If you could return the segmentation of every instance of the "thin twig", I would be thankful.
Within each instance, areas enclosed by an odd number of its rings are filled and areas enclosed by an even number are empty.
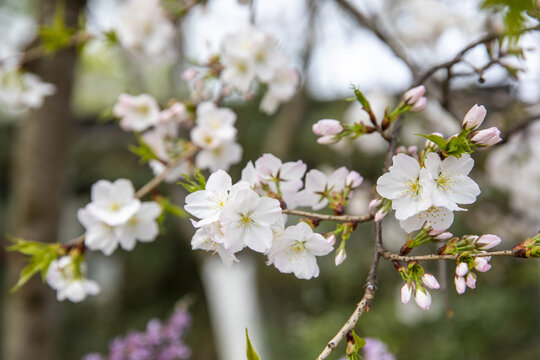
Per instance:
[[[396,254],[383,250],[380,254],[381,256],[390,261],[402,261],[406,262],[411,261],[422,261],[445,260],[456,260],[460,255],[442,255],[432,254],[426,255],[408,256]],[[515,253],[511,250],[499,250],[501,251],[496,251],[481,253],[475,253],[469,255],[472,257],[479,257],[502,256],[508,256],[515,257]]]
[[[373,219],[374,215],[370,213],[362,215],[331,215],[315,213],[311,212],[303,211],[288,209],[281,210],[284,214],[288,214],[293,215],[310,218],[315,218],[321,220],[333,221],[346,222],[359,222],[357,223],[367,222]]]

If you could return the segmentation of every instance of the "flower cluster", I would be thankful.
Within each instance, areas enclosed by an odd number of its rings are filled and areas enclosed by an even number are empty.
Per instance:
[[[119,179],[112,183],[106,180],[100,180],[91,187],[91,202],[79,210],[77,214],[79,220],[86,229],[85,238],[85,246],[92,250],[100,250],[107,255],[112,254],[119,244],[124,250],[133,250],[137,240],[145,242],[153,241],[160,231],[156,220],[161,212],[161,207],[155,201],[142,202],[135,197],[132,183],[125,179]]]
[[[392,207],[396,212],[395,216],[400,222],[402,228],[409,232],[419,229],[426,223],[436,230],[445,230],[453,223],[453,211],[466,209],[459,208],[458,204],[472,204],[480,193],[478,185],[467,176],[472,169],[474,161],[468,154],[464,154],[459,158],[452,156],[443,159],[436,153],[431,152],[427,155],[422,165],[417,158],[403,154],[398,154],[393,157],[393,163],[388,172],[380,177],[377,182],[377,192],[383,197],[392,201]]]
[[[40,108],[43,104],[45,97],[55,94],[56,89],[53,84],[43,82],[37,75],[30,73],[23,72],[11,66],[4,65],[0,67],[0,102],[6,105],[9,110],[16,113],[23,112],[29,109],[35,109]]]
[[[162,59],[172,55],[171,51],[173,47],[175,32],[174,26],[168,17],[159,0],[129,0],[122,5],[119,16],[119,21],[115,30],[120,44],[134,54],[150,60]]]
[[[57,299],[60,301],[67,299],[73,302],[80,302],[86,299],[87,295],[97,295],[100,291],[100,287],[96,282],[85,278],[86,272],[86,265],[83,261],[81,255],[65,255],[51,262],[47,271],[46,280],[48,285],[57,291]]]
[[[414,294],[417,305],[424,310],[428,310],[430,307],[432,302],[430,293],[428,292],[426,288],[433,289],[439,289],[440,285],[436,279],[432,274],[425,273],[422,267],[417,262],[410,262],[407,268],[401,266],[398,270],[403,278],[406,282],[401,289],[401,301],[405,304],[409,302],[414,292]]]
[[[183,339],[191,323],[190,315],[184,310],[176,310],[164,324],[156,318],[149,321],[145,332],[130,331],[124,338],[118,337],[113,340],[109,347],[109,354],[105,356],[95,353],[87,354],[82,360],[140,360],[144,359],[177,360],[188,359],[191,354],[191,350],[184,344]]]

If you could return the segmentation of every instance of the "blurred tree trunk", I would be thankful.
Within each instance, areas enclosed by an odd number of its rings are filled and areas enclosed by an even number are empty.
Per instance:
[[[75,49],[67,49],[59,52],[55,55],[37,60],[27,66],[28,71],[35,73],[45,81],[56,85],[56,94],[47,98],[42,108],[31,112],[21,120],[12,164],[10,224],[9,233],[21,238],[46,242],[57,241],[59,219],[63,200],[68,148],[69,129],[72,118],[70,108],[74,66],[76,61]],[[58,318],[56,308],[55,292],[41,283],[37,276],[16,293],[6,295],[4,321],[3,358],[13,360],[39,360],[57,359],[56,346]],[[23,265],[23,257],[18,254],[8,254],[7,259],[6,286],[13,286]],[[86,2],[82,0],[66,0],[66,23],[70,26],[75,26],[80,12]],[[50,24],[57,0],[43,0],[38,3],[39,24]]]

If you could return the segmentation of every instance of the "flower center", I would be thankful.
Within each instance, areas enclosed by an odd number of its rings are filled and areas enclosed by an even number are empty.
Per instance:
[[[422,187],[419,183],[418,178],[414,179],[412,179],[408,180],[405,184],[405,189],[402,193],[403,196],[407,196],[416,197],[419,193]]]
[[[118,212],[120,210],[120,206],[117,202],[113,202],[110,206],[110,211],[114,212]]]
[[[250,210],[249,212],[241,213],[240,216],[240,226],[244,228],[244,229],[248,228],[254,224],[255,223],[253,219],[252,218],[252,213]]]
[[[436,182],[438,185],[438,187],[445,191],[451,190],[456,183],[456,182],[447,171],[443,171],[436,180]]]

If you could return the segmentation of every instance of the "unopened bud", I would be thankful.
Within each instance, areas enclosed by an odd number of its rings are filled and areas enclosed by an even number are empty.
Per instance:
[[[475,242],[478,249],[487,250],[485,249],[490,249],[500,244],[501,240],[498,236],[490,234],[486,234],[481,236]]]
[[[401,300],[403,304],[407,304],[410,300],[412,296],[412,287],[410,283],[405,283],[401,289]]]
[[[466,284],[469,288],[474,289],[475,289],[476,279],[476,275],[471,272],[467,275],[466,280]]]
[[[339,134],[343,131],[343,127],[341,123],[337,120],[329,119],[320,120],[312,126],[312,130],[315,134],[320,136],[335,135]]]
[[[425,289],[417,288],[415,294],[415,300],[418,306],[424,310],[429,310],[432,301],[430,293],[426,290]]]
[[[363,178],[358,172],[354,171],[350,171],[346,178],[345,182],[347,186],[353,189],[361,185],[363,181]]]
[[[375,215],[375,221],[378,222],[382,221],[382,219],[388,214],[388,210],[387,208],[386,210],[384,206],[383,208],[379,209]]]
[[[464,118],[462,122],[462,128],[466,130],[474,130],[480,126],[484,120],[485,116],[486,116],[487,112],[484,106],[480,106],[476,104],[468,111]]]
[[[440,287],[440,285],[436,279],[432,274],[426,273],[422,276],[422,281],[426,287],[430,288],[431,289],[439,289]]]
[[[462,277],[466,275],[469,270],[468,265],[467,263],[463,262],[462,262],[458,264],[455,271],[456,275]]]
[[[500,130],[496,127],[492,127],[487,129],[478,131],[472,133],[470,138],[471,142],[475,144],[476,146],[480,146],[485,147],[494,145],[502,140],[500,136]]]
[[[433,237],[434,240],[436,240],[440,241],[450,239],[453,235],[452,233],[448,232],[444,232],[440,234]]]
[[[318,144],[327,145],[336,143],[338,139],[335,136],[331,135],[325,135],[327,136],[322,136],[317,139]]]
[[[332,234],[327,235],[326,239],[331,246],[333,246],[335,243],[336,239],[335,234],[331,233]]]
[[[403,96],[403,101],[408,105],[412,105],[416,103],[422,98],[426,91],[426,88],[422,85],[415,87],[405,92]]]
[[[427,103],[427,98],[423,97],[421,97],[410,109],[409,111],[414,112],[418,112],[422,110],[426,107]]]
[[[491,269],[491,265],[487,262],[490,260],[490,257],[476,257],[474,260],[474,268],[480,272],[486,272],[490,270]]]
[[[454,280],[455,285],[457,293],[461,295],[462,294],[465,292],[466,288],[466,282],[464,277],[460,276],[456,276]]]
[[[371,200],[368,207],[370,211],[376,208],[382,203],[382,199],[381,198],[378,198]]]
[[[337,252],[335,258],[335,265],[338,266],[342,264],[345,260],[347,257],[347,255],[345,249],[342,247],[340,247]]]

